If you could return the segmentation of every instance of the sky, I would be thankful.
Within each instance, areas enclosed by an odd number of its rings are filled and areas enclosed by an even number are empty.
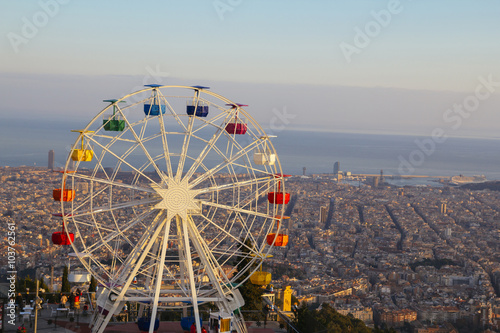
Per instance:
[[[0,129],[12,118],[89,120],[104,107],[102,100],[121,97],[149,83],[203,85],[232,100],[250,105],[247,109],[266,128],[277,114],[287,115],[286,129],[340,132],[430,135],[436,129],[443,129],[448,135],[496,138],[500,121],[500,2],[492,0],[476,1],[455,0],[315,1],[273,0],[93,1],[61,0],[15,1],[0,0],[0,121]]]

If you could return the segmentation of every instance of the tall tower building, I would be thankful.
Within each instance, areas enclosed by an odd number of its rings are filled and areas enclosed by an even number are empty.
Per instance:
[[[284,312],[288,312],[291,311],[291,296],[293,292],[293,291],[291,288],[291,286],[286,286],[285,290],[283,290],[283,310]]]
[[[442,202],[440,207],[440,211],[442,214],[446,214],[447,212],[447,206],[446,202]]]
[[[50,170],[54,170],[54,159],[55,155],[54,150],[50,150],[48,153],[48,169]]]
[[[328,210],[327,212],[327,207],[323,206],[321,206],[320,209],[320,223],[325,224],[327,220]]]
[[[337,175],[340,170],[340,164],[338,161],[334,163],[333,172],[335,177]]]
[[[306,167],[303,167],[303,176],[306,176]]]

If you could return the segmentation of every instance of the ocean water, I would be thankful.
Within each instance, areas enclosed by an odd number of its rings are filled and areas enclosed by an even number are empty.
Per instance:
[[[447,138],[443,143],[432,142],[429,137],[410,136],[294,131],[282,131],[274,134],[278,136],[271,140],[277,152],[284,173],[301,175],[305,166],[307,175],[333,172],[333,165],[337,160],[340,164],[340,170],[355,173],[378,174],[382,169],[385,175],[421,175],[449,177],[455,175],[485,175],[488,180],[500,180],[500,139]],[[68,120],[2,119],[0,123],[0,166],[10,166],[29,165],[46,166],[48,161],[48,151],[54,149],[56,166],[62,166],[77,135],[69,130],[83,128],[86,124],[81,122]],[[414,179],[411,183],[427,183],[430,181]],[[425,143],[419,146],[416,142]]]
[[[302,174],[302,167],[306,167],[306,174],[323,173],[332,173],[334,162],[339,161],[341,171],[349,171],[353,173],[376,174],[383,170],[385,175],[426,175],[430,176],[477,175],[484,175],[491,180],[500,179],[500,139],[447,138],[441,143],[434,142],[431,138],[414,136],[334,133],[292,132],[281,132],[273,142],[277,150],[285,170],[295,174]]]

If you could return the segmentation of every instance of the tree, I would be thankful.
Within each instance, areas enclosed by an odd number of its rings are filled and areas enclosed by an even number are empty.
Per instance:
[[[49,288],[47,284],[45,283],[43,278],[41,277],[40,276],[39,283],[39,287],[40,289],[44,289],[46,293],[47,291],[48,293]]]
[[[97,286],[97,282],[95,278],[93,277],[95,276],[91,276],[91,278],[89,288],[89,292],[96,292]]]
[[[309,310],[306,303],[304,301],[299,307],[295,308],[294,312],[295,312],[293,323],[296,328],[301,332],[311,332],[311,333],[320,331],[324,331],[325,329],[314,316],[313,312]]]
[[[61,290],[61,292],[70,292],[71,290],[70,284],[68,278],[69,270],[67,266],[65,266],[63,272]]]
[[[339,333],[343,332],[362,333],[368,333],[372,330],[366,326],[362,321],[351,316],[344,316],[340,314],[332,307],[328,303],[323,303],[320,310],[311,311],[304,302],[295,311],[295,316],[294,323],[300,332],[314,332]]]

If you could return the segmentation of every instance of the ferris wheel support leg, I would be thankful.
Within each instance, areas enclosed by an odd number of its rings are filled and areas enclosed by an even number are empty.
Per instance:
[[[109,321],[123,299],[126,292],[130,286],[132,282],[134,277],[137,273],[142,264],[152,247],[156,240],[164,225],[166,220],[164,219],[156,229],[149,241],[144,248],[141,254],[139,259],[134,263],[136,264],[129,267],[133,267],[131,271],[125,272],[128,274],[128,278],[122,289],[120,293],[116,298],[115,302],[102,322],[97,332],[98,333],[102,333],[106,327]]]
[[[219,305],[221,305],[225,312],[229,313],[233,313],[233,311],[229,305],[226,295],[222,289],[220,281],[217,277],[215,273],[215,269],[205,251],[203,247],[207,248],[206,247],[195,226],[193,221],[190,219],[188,220],[189,230],[189,235],[196,250],[199,255],[202,262],[205,268],[211,282],[217,291],[221,300]],[[235,325],[238,333],[247,333],[246,326],[244,320],[242,316],[238,314],[239,315],[235,315],[237,323]],[[221,272],[222,275],[222,269]]]
[[[180,219],[176,219],[177,240],[178,240],[179,253],[180,279],[180,283],[181,289],[185,290],[186,292],[187,288],[186,283],[187,279],[185,274],[186,270],[185,263],[186,265],[186,256],[184,247],[182,232],[181,222]]]
[[[151,285],[151,276],[155,273],[153,272],[154,268],[154,259],[151,259],[149,264],[149,268],[150,267],[148,271],[149,273],[147,276],[145,284],[147,286]],[[141,303],[140,307],[139,308],[138,316],[139,318],[144,316],[144,312],[146,307],[147,306]],[[159,242],[157,241],[156,241],[153,246],[152,254],[153,253],[158,253]]]
[[[197,333],[201,333],[201,329],[199,319],[199,313],[196,287],[194,279],[192,261],[190,248],[189,241],[188,228],[187,224],[189,223],[187,217],[182,224],[182,231],[184,242],[184,246],[186,253],[186,260],[188,271],[192,300],[195,318],[195,322]],[[178,219],[181,217],[177,216],[176,218]]]
[[[162,246],[161,252],[161,256],[159,262],[159,268],[157,272],[155,284],[155,295],[153,305],[153,309],[152,311],[150,324],[149,333],[153,333],[154,329],[158,306],[158,302],[160,293],[161,285],[163,274],[166,251],[168,246],[168,242],[169,234],[171,223],[171,219],[169,219],[166,224],[165,229]]]

